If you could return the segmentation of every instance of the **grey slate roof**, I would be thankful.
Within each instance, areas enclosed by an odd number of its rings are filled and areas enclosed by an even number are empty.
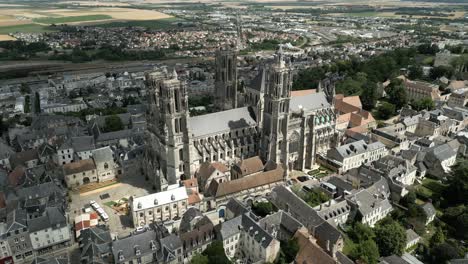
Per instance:
[[[283,231],[287,233],[292,237],[298,229],[304,226],[297,220],[289,214],[281,210],[277,212],[267,216],[263,218],[259,221],[260,226],[266,230],[271,234],[274,228],[277,231]]]
[[[378,141],[368,144],[363,140],[360,140],[355,142],[337,147],[336,150],[341,157],[344,158],[349,157],[377,149],[384,148],[385,148],[385,145],[379,141]]]
[[[299,197],[287,188],[283,186],[276,186],[271,192],[269,197],[271,202],[278,208],[288,212],[295,217],[305,226],[309,228],[313,228],[319,225],[325,221],[319,216],[317,212]],[[296,216],[301,216],[305,221],[301,220]]]
[[[427,202],[429,203],[425,203],[422,207],[422,208],[426,214],[427,217],[430,217],[436,214],[436,210],[432,204],[433,203]]]
[[[233,216],[239,216],[249,211],[245,205],[243,204],[238,200],[234,198],[231,198],[228,202],[226,206],[226,209],[230,211],[235,215]]]
[[[421,237],[412,229],[407,229],[406,232],[406,241],[407,243],[419,238]]]
[[[241,223],[244,230],[264,248],[268,247],[270,244],[274,239],[274,237],[259,226],[259,224],[252,219],[248,214],[244,214],[243,216],[242,214],[242,219]]]
[[[323,108],[330,107],[330,105],[327,100],[325,94],[322,92],[318,92],[320,93],[315,93],[306,95],[304,96],[292,97],[290,101],[290,110],[293,112],[301,111],[300,105],[301,107],[302,105],[302,109],[307,110],[313,110]]]
[[[28,222],[29,231],[31,232],[35,232],[49,228],[55,229],[58,226],[62,227],[68,224],[67,223],[64,213],[65,212],[61,212],[58,208],[54,207],[46,207],[44,215],[39,217],[30,219]]]
[[[239,233],[240,233],[240,229],[242,222],[242,215],[240,215],[236,217],[221,224],[219,231],[218,230],[221,239],[224,240],[230,237]]]
[[[221,132],[228,131],[235,129],[247,128],[253,126],[257,124],[252,110],[247,107],[243,107],[204,115],[190,117],[188,121],[191,131],[195,137],[207,136],[213,134],[217,134]]]
[[[96,164],[101,163],[113,161],[113,152],[110,147],[105,147],[97,149],[96,149],[92,151],[92,154],[94,161]]]
[[[79,137],[75,137],[71,138],[71,143],[73,148],[75,152],[87,151],[95,149],[94,141],[94,137],[92,136],[81,136]]]
[[[142,233],[137,234],[124,238],[120,240],[117,240],[112,243],[112,255],[113,253],[115,263],[120,263],[127,262],[137,257],[136,253],[137,249],[140,250],[140,255],[143,256],[156,251],[160,249],[159,245],[155,241],[156,237],[156,233],[152,230],[149,230]],[[155,242],[156,247],[156,248],[152,250],[151,241]],[[118,260],[120,255],[122,255],[124,259],[123,261]]]

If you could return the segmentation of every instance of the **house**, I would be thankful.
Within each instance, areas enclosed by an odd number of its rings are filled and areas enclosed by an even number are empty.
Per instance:
[[[379,261],[379,264],[424,264],[424,263],[420,261],[415,257],[412,255],[408,253],[404,253],[401,257],[396,255],[393,255],[385,257],[381,257]]]
[[[296,231],[300,229],[303,225],[289,214],[281,210],[278,211],[278,212],[268,215],[258,221],[259,225],[274,237],[281,241],[286,241],[292,238],[296,232]]]
[[[286,187],[282,186],[278,186],[273,188],[268,197],[269,201],[273,203],[277,208],[289,213],[293,217],[306,227],[309,231],[317,240],[317,244],[329,254],[334,257],[338,251],[342,250],[344,243],[344,241],[340,231],[324,220],[320,216],[317,212],[299,197]]]
[[[426,216],[426,220],[425,224],[427,225],[433,221],[435,221],[434,220],[436,216],[436,210],[432,204],[433,203],[427,202],[422,207],[423,211],[424,211]]]
[[[384,144],[378,141],[369,144],[362,140],[354,142],[330,149],[327,152],[326,158],[332,162],[326,164],[324,165],[331,166],[335,165],[335,169],[341,172],[345,172],[353,168],[359,167],[364,164],[377,160],[384,156],[388,155],[388,152]]]
[[[9,213],[8,213],[5,224],[1,229],[0,239],[5,245],[6,250],[2,249],[3,252],[13,257],[14,262],[19,262],[28,261],[32,260],[33,256],[33,249],[30,238],[27,221],[27,215],[25,210],[21,209],[16,209]]]
[[[80,260],[82,264],[102,264],[109,263],[112,254],[111,248],[112,238],[109,230],[104,226],[97,226],[82,230],[82,231],[78,238],[78,242],[80,246],[81,251]]]
[[[207,209],[219,207],[219,208],[227,203],[232,198],[238,198],[245,201],[249,200],[251,201],[255,197],[269,193],[272,188],[283,183],[284,175],[284,170],[282,165],[273,164],[270,169],[272,170],[259,172],[252,175],[229,181],[219,183],[215,181],[212,181],[208,189],[204,194],[207,202],[209,203]]]
[[[121,170],[116,162],[115,162],[112,149],[109,147],[102,147],[104,148],[95,149],[91,151],[94,162],[96,169],[97,176],[100,182],[114,180],[117,176],[121,174]]]
[[[263,171],[264,170],[264,166],[262,161],[259,156],[255,156],[250,158],[241,160],[241,161],[235,164],[231,167],[231,177],[234,181],[234,179],[238,179],[244,177],[248,175],[252,175]]]
[[[28,225],[31,243],[34,250],[40,253],[61,248],[68,247],[71,237],[70,230],[67,219],[64,212],[60,209],[56,207],[47,207],[42,216],[28,220]]]
[[[231,259],[242,259],[254,263],[272,263],[278,256],[280,248],[280,242],[271,234],[266,230],[262,228],[261,224],[257,222],[247,213],[235,217],[221,224],[218,230],[219,238],[222,242],[227,256]]]
[[[71,144],[74,151],[75,155],[78,160],[83,160],[92,158],[92,152],[95,148],[94,141],[94,137],[92,136],[81,136],[77,137],[72,137],[71,140]]]
[[[450,167],[454,165],[456,161],[457,155],[457,150],[454,150],[450,145],[446,144],[442,144],[428,149],[425,156],[424,160],[424,164],[428,167],[428,173],[434,176],[438,177],[442,177],[451,171]]]
[[[10,157],[14,155],[15,153],[15,151],[2,140],[0,138],[0,167],[3,167],[7,169],[12,169],[11,165],[10,164]]]
[[[218,162],[203,162],[195,175],[198,181],[200,187],[200,191],[203,192],[208,189],[209,186],[213,180],[217,181],[219,183],[226,182],[231,180],[230,171],[227,166],[222,163]]]
[[[199,210],[195,208],[189,208],[184,214],[181,220],[179,231],[180,232],[179,237],[182,242],[184,258],[189,261],[195,253],[200,253],[204,251],[212,242],[215,238],[215,233],[214,226],[212,222],[207,216],[203,216]]]
[[[297,241],[299,246],[299,250],[297,254],[295,259],[295,263],[308,264],[335,264],[337,263],[333,257],[329,255],[317,244],[315,239],[311,236],[306,228],[301,228],[295,233],[294,237]]]
[[[74,158],[74,150],[70,141],[71,140],[64,140],[57,148],[56,152],[57,151],[56,155],[55,160],[57,164],[62,165],[67,164],[73,162]]]
[[[112,243],[111,247],[114,263],[119,264],[141,263],[174,264],[183,262],[182,247],[181,240],[174,234],[159,239],[155,230],[143,230],[145,231],[133,234],[128,237],[114,241]]]
[[[241,252],[240,244],[239,242],[241,238],[241,233],[240,229],[242,222],[242,214],[228,220],[219,225],[217,232],[217,238],[222,241],[226,256],[231,260],[235,258],[240,256]]]
[[[27,168],[31,168],[37,166],[39,163],[39,157],[38,153],[36,149],[33,149],[24,151],[20,152],[17,152],[13,155],[10,158],[10,163],[12,168],[15,168],[20,165],[25,167]]]
[[[161,222],[181,218],[187,209],[188,207],[188,197],[186,187],[177,187],[169,190],[140,197],[130,197],[130,209],[134,226],[142,226],[147,225],[153,222]]]
[[[359,191],[356,193],[345,198],[349,201],[351,206],[357,213],[356,217],[359,221],[372,227],[374,227],[375,223],[387,216],[392,210],[392,206],[387,198],[379,195],[377,193],[373,194],[366,189]]]
[[[93,159],[87,159],[83,160],[80,160],[76,162],[70,163],[63,165],[63,172],[66,185],[70,188],[79,186],[87,184],[93,182],[99,182],[99,180],[96,171],[96,166]]]
[[[417,245],[419,242],[421,238],[420,237],[413,229],[407,229],[406,232],[406,244],[405,249],[407,250]]]

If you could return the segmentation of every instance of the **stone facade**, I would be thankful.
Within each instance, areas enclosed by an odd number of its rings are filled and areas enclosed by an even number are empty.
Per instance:
[[[323,92],[295,97],[291,96],[293,78],[292,69],[280,49],[272,62],[264,66],[255,80],[247,87],[246,91],[257,91],[257,95],[247,94],[245,100],[247,106],[194,117],[189,117],[186,84],[179,80],[176,73],[154,72],[147,75],[147,85],[150,96],[150,111],[147,138],[148,145],[143,167],[147,178],[153,179],[156,190],[165,190],[168,185],[177,183],[181,179],[185,179],[193,177],[203,162],[220,162],[226,164],[231,164],[243,159],[259,155],[264,162],[268,160],[286,165],[289,170],[311,168],[316,165],[316,154],[325,153],[328,149],[337,145],[338,134],[335,127],[336,114],[331,99]],[[217,72],[225,72],[224,66],[217,64]]]

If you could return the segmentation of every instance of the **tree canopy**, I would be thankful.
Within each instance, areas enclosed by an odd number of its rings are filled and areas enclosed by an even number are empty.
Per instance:
[[[378,245],[380,256],[388,256],[396,254],[400,256],[403,254],[406,244],[406,232],[401,224],[391,219],[383,219],[374,229],[376,237],[375,238],[376,244]]]
[[[105,118],[105,122],[104,131],[106,132],[110,132],[122,130],[124,127],[122,121],[119,116],[115,115],[110,115],[112,116],[108,116]]]

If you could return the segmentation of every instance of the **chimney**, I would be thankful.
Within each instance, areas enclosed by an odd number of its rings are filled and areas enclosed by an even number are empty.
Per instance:
[[[331,202],[332,200],[331,198],[328,202],[328,206],[330,207],[331,206]]]

